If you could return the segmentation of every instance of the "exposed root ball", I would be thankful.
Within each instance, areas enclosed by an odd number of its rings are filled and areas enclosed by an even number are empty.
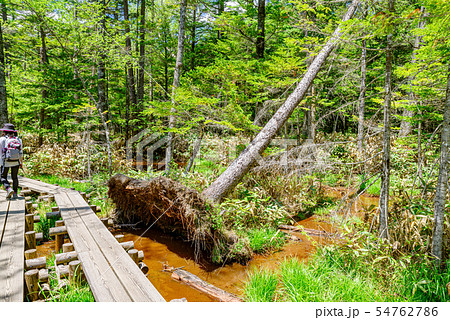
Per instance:
[[[234,250],[239,240],[234,233],[215,229],[208,212],[208,204],[197,191],[190,189],[180,183],[165,177],[158,177],[148,181],[135,180],[124,175],[118,174],[111,178],[108,183],[109,188],[108,195],[116,205],[116,212],[115,219],[121,223],[134,223],[141,220],[148,225],[154,224],[164,231],[181,235],[195,244],[196,258],[202,252],[207,252],[209,257],[213,256],[213,260],[219,261],[225,259],[245,261],[251,257],[251,250],[246,246],[239,245],[239,250]],[[223,258],[217,258],[218,252]],[[229,255],[232,250],[232,256]]]

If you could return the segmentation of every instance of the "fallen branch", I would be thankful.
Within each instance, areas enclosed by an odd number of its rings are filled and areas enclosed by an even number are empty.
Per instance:
[[[233,294],[229,293],[206,282],[195,275],[191,273],[180,268],[176,268],[172,274],[172,278],[176,280],[180,281],[206,294],[215,299],[222,302],[241,302],[243,301]]]
[[[335,238],[343,238],[343,236],[339,234],[335,233],[326,233],[328,232],[313,229],[305,228],[301,226],[299,227],[287,225],[279,225],[278,228],[282,230],[286,230],[294,232],[303,232],[307,234],[305,235],[312,236],[324,237]]]

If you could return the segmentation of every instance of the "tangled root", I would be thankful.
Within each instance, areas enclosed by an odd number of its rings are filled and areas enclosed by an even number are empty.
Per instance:
[[[196,190],[190,189],[178,182],[165,177],[158,177],[148,181],[137,180],[118,173],[108,181],[108,195],[116,205],[115,220],[120,223],[135,223],[142,220],[146,225],[155,225],[165,232],[180,235],[193,243],[195,247],[196,260],[201,253],[207,253],[209,258],[218,262],[228,259],[242,262],[250,260],[252,250],[246,245],[242,245],[234,232],[218,230],[212,220],[210,215],[211,205],[206,202]],[[236,250],[238,244],[239,250]]]

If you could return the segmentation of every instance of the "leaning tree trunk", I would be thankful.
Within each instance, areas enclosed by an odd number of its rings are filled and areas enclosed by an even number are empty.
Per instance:
[[[391,127],[391,120],[392,78],[393,44],[393,37],[392,30],[390,30],[387,36],[386,61],[385,78],[385,93],[384,116],[383,147],[382,174],[381,172],[381,186],[379,204],[380,213],[379,220],[379,234],[380,238],[388,238],[388,223],[387,218],[388,218],[390,174],[390,149]],[[391,14],[394,12],[394,0],[389,0],[389,10]]]
[[[265,126],[247,147],[219,177],[206,189],[202,193],[206,198],[213,202],[219,202],[242,178],[247,173],[263,151],[264,151],[276,134],[279,131],[303,98],[309,87],[318,73],[321,67],[331,52],[339,41],[344,32],[340,26],[334,31],[331,37],[319,53],[292,94],[287,99]],[[360,0],[353,0],[346,13],[343,18],[343,22],[349,20],[353,15],[359,4]]]
[[[439,173],[434,203],[434,226],[432,242],[432,253],[438,264],[442,258],[443,233],[445,210],[445,206],[447,195],[448,173],[449,148],[450,136],[450,63],[449,65],[447,82],[445,108],[444,113],[441,143],[441,152]]]
[[[169,121],[169,129],[167,146],[166,151],[165,167],[165,171],[167,174],[170,173],[170,163],[172,159],[174,134],[173,130],[175,126],[175,112],[176,96],[177,90],[180,84],[180,79],[183,63],[184,43],[186,14],[187,0],[181,0],[180,5],[180,17],[179,26],[178,43],[176,64],[175,66],[173,83],[172,94],[172,107],[170,112]]]
[[[0,121],[2,124],[8,122],[8,113],[7,102],[6,81],[5,69],[4,48],[3,35],[2,24],[0,24]]]

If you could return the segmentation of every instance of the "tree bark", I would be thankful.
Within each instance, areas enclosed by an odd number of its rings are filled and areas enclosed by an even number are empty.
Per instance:
[[[366,40],[362,40],[361,64],[361,81],[359,101],[359,107],[358,111],[359,115],[358,122],[358,127],[357,148],[360,156],[362,156],[364,152],[364,140],[363,142],[364,136],[364,119],[365,109],[366,79],[366,61],[367,57],[366,50]]]
[[[447,196],[448,172],[449,151],[450,133],[450,64],[449,62],[445,104],[441,142],[441,152],[439,173],[434,202],[434,226],[432,242],[432,255],[436,258],[436,262],[439,263],[442,257],[443,231],[444,227],[445,205]]]
[[[225,4],[225,0],[218,0],[218,16],[219,16],[224,12]],[[218,39],[221,39],[223,34],[222,35],[222,31],[220,28],[218,31]]]
[[[126,36],[125,40],[126,48],[126,53],[129,59],[131,59],[131,49],[130,28],[129,13],[128,4],[128,0],[123,0],[123,10],[125,26],[125,30]],[[137,100],[135,88],[135,79],[133,65],[129,62],[127,62],[128,78],[128,89],[131,107],[132,108],[137,104]]]
[[[265,8],[265,0],[258,0],[258,10],[257,29],[256,50],[256,54],[258,59],[263,59],[264,57],[265,43],[265,15],[266,17]]]
[[[106,58],[106,55],[102,47],[99,56],[97,69],[98,89],[98,98],[96,106],[101,118],[101,121],[105,131],[105,138],[107,146],[108,160],[108,166],[109,174],[111,177],[112,171],[112,160],[110,140],[109,133],[109,129],[107,121],[110,118],[108,113],[105,117],[105,112],[108,112],[106,90],[106,66],[105,62]],[[102,45],[105,45],[106,21],[106,5],[105,0],[100,0],[101,10],[101,15],[100,24],[103,43]]]
[[[287,99],[265,126],[248,146],[228,168],[206,189],[202,193],[204,197],[213,202],[219,202],[242,178],[247,173],[263,151],[264,151],[276,134],[286,121],[303,98],[306,92],[316,76],[329,54],[333,50],[343,34],[344,33],[339,26],[321,50],[292,94]],[[360,2],[359,0],[353,0],[346,13],[343,18],[343,22],[349,20],[353,15]]]
[[[46,70],[49,62],[46,47],[46,35],[41,25],[40,30],[41,43],[40,54],[41,71],[45,79],[46,76]],[[45,107],[41,106],[39,117],[39,128],[40,130],[44,129],[45,113]],[[48,93],[46,87],[45,80],[44,80],[42,89],[41,93],[42,101],[43,105],[47,99]],[[43,144],[43,137],[41,132],[39,132],[38,140],[38,144],[41,145]]]
[[[168,129],[169,127],[168,139],[166,151],[166,157],[165,161],[166,163],[165,170],[166,174],[170,173],[170,163],[172,159],[173,147],[174,134],[172,130],[175,128],[175,112],[176,96],[177,90],[180,84],[180,79],[183,63],[184,44],[185,30],[186,10],[187,4],[187,0],[180,0],[180,12],[179,29],[178,38],[177,55],[175,68],[174,73],[173,85],[172,90],[172,107],[170,112]]]
[[[379,234],[380,238],[388,238],[388,224],[389,196],[390,174],[390,149],[391,127],[391,105],[392,93],[391,89],[392,81],[393,41],[393,37],[392,30],[389,30],[387,37],[386,59],[385,76],[385,93],[384,114],[383,149],[383,153],[380,196],[379,205],[380,212],[379,221]],[[389,10],[391,14],[394,12],[394,0],[389,0]],[[392,25],[387,27],[392,28]]]
[[[405,108],[403,112],[403,118],[401,121],[399,133],[399,137],[405,137],[411,134],[412,130],[412,125],[411,120],[415,113],[412,109]],[[412,58],[412,64],[416,63],[417,59],[417,52],[420,48],[420,44],[422,37],[417,35],[416,35],[413,49]],[[412,84],[412,77],[408,78],[409,90],[409,104],[411,107],[417,104]],[[421,29],[425,26],[425,22],[423,18],[419,23],[418,28]],[[423,16],[425,8],[421,6],[421,12]]]
[[[2,24],[0,24],[0,121],[2,124],[8,122],[8,118],[7,97],[6,84],[5,63],[4,46],[3,35],[3,31]]]
[[[144,98],[144,88],[145,56],[145,33],[146,31],[145,26],[146,8],[145,4],[146,2],[145,0],[141,0],[141,6],[140,15],[141,19],[140,24],[140,29],[139,59],[138,83],[137,92],[137,103],[142,107],[143,102]]]
[[[193,16],[192,32],[191,37],[192,38],[191,43],[191,69],[192,71],[195,67],[195,55],[196,37],[196,21],[197,15],[198,5],[194,7]]]

